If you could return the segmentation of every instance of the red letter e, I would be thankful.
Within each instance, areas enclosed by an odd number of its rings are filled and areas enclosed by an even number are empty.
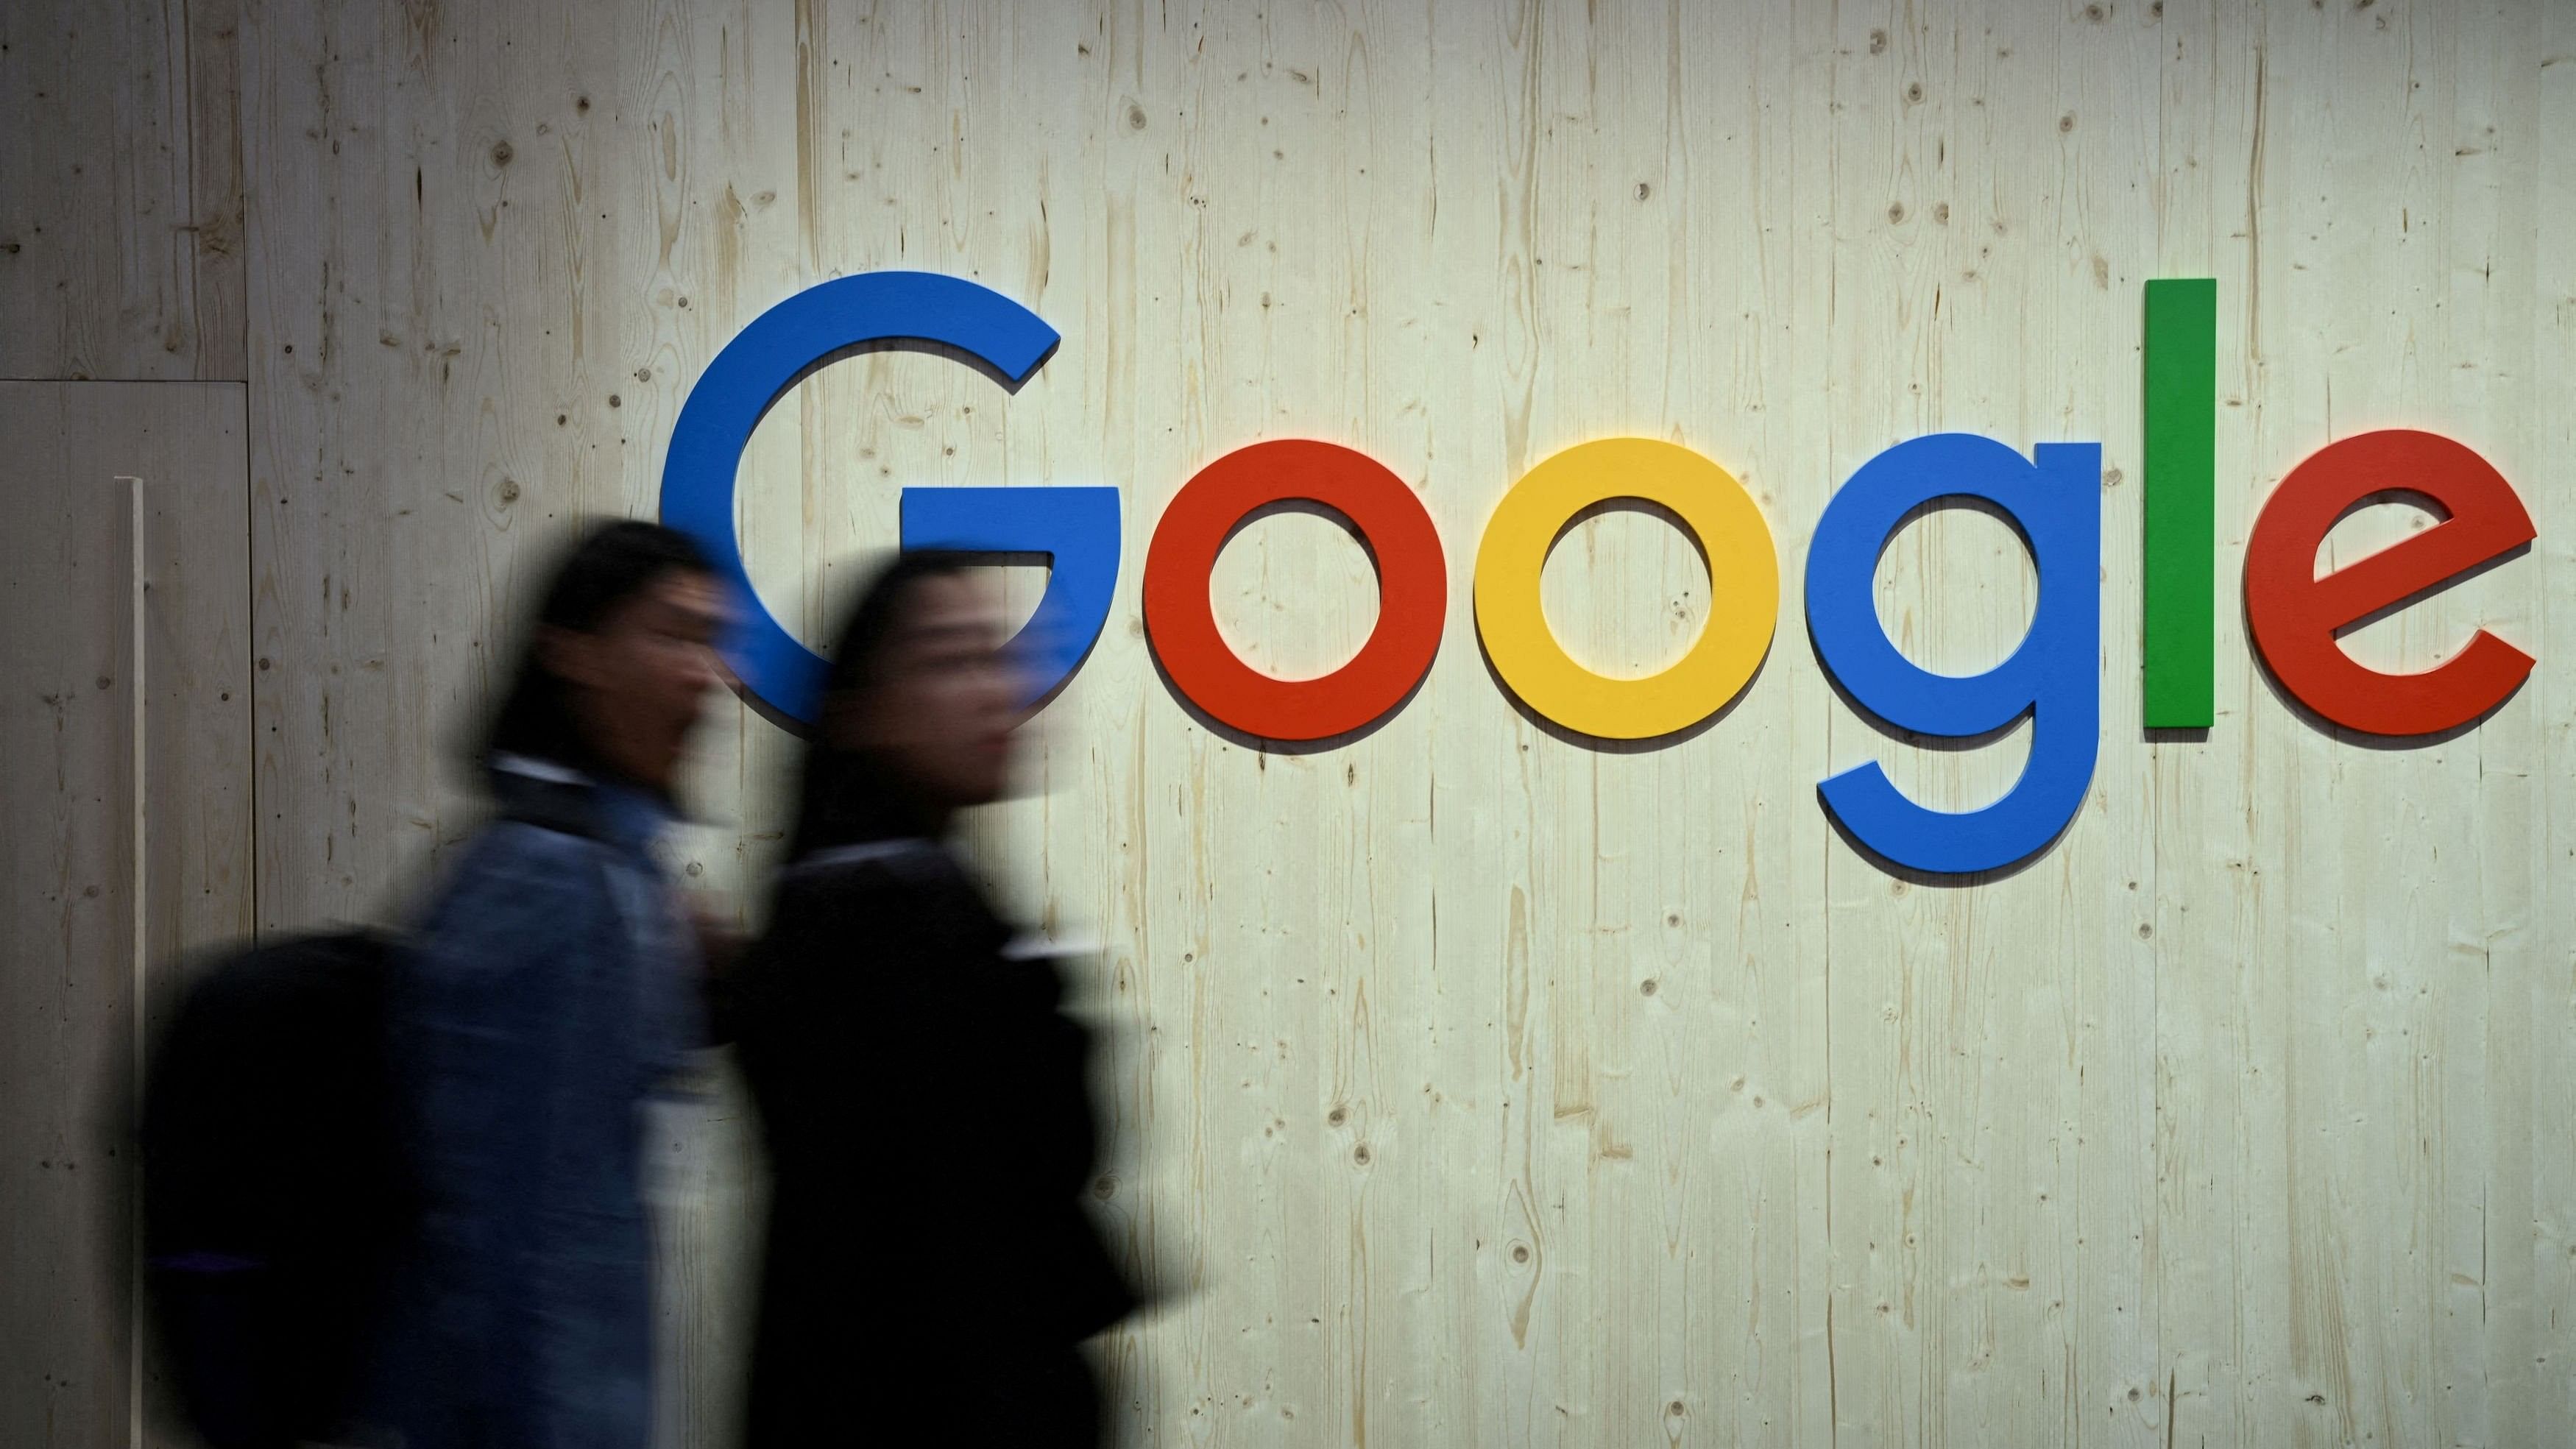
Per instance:
[[[2535,528],[2509,482],[2475,452],[2454,440],[2422,431],[2388,429],[2335,442],[2298,464],[2266,503],[2250,536],[2245,572],[2247,616],[2255,645],[2279,684],[2321,715],[2351,729],[2382,735],[2428,735],[2471,722],[2510,696],[2532,668],[2534,659],[2481,628],[2457,656],[2428,671],[2392,675],[2356,663],[2336,642],[2337,632],[2534,540]],[[2375,493],[2401,491],[2428,497],[2449,515],[2433,527],[2322,578],[2315,575],[2319,547],[2338,520]]]

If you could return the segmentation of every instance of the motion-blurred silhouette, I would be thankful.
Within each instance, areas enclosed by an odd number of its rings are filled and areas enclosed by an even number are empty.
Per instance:
[[[649,1439],[653,1356],[649,1228],[641,1183],[642,1107],[702,1039],[696,933],[649,848],[673,818],[672,783],[718,670],[712,644],[723,621],[723,591],[693,543],[661,526],[627,520],[594,527],[565,559],[547,589],[533,638],[479,753],[503,816],[469,845],[392,974],[390,1017],[397,1096],[422,1200],[417,1247],[400,1276],[376,1380],[375,1417],[409,1449],[642,1449]]]
[[[643,1449],[650,1399],[649,1244],[639,1181],[640,1105],[700,1033],[695,934],[647,851],[670,814],[670,783],[711,683],[721,592],[700,553],[682,535],[648,523],[597,525],[560,561],[510,690],[476,755],[496,797],[497,819],[475,837],[414,936],[328,932],[255,945],[201,971],[151,1054],[141,1108],[146,1268],[151,1314],[181,1409],[212,1449],[280,1449],[307,1441],[401,1444],[406,1449]]]
[[[1102,1439],[1102,1404],[1079,1343],[1125,1317],[1137,1300],[1078,1201],[1095,1163],[1095,1121],[1086,1083],[1087,1033],[1058,1008],[1063,988],[1051,963],[1011,949],[1012,934],[943,842],[955,812],[1003,795],[1020,708],[996,609],[956,555],[913,551],[889,564],[860,601],[840,637],[769,931],[741,968],[737,1046],[766,1128],[774,1179],[749,1412],[752,1449],[834,1443],[1092,1447]]]

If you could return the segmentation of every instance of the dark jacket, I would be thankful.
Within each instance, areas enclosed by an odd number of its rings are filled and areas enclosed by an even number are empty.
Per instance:
[[[505,817],[473,839],[392,978],[397,1091],[425,1195],[419,1249],[399,1288],[382,1363],[377,1416],[413,1449],[646,1449],[652,1379],[651,1242],[641,1183],[642,1107],[700,1037],[694,946],[673,893],[648,851],[669,816],[660,801],[544,765],[515,761],[494,774]]]
[[[929,840],[876,838],[808,854],[781,879],[771,928],[742,966],[734,1004],[738,1053],[763,1117],[774,1179],[750,1400],[750,1446],[913,1445],[1095,1446],[1101,1433],[1097,1393],[1076,1345],[1125,1316],[1135,1299],[1079,1201],[1094,1171],[1095,1121],[1086,1083],[1087,1033],[1059,1010],[1061,985],[1052,964],[1009,952],[1010,934],[948,851]]]

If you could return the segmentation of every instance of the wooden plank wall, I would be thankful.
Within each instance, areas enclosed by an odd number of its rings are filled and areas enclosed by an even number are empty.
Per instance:
[[[706,360],[761,308],[830,275],[911,266],[975,277],[1037,308],[1065,346],[1016,396],[934,358],[880,353],[818,373],[766,421],[744,465],[744,544],[771,607],[815,638],[863,552],[892,539],[895,483],[1118,483],[1129,564],[1102,644],[1044,718],[1035,794],[977,832],[1025,912],[1106,943],[1083,994],[1113,1034],[1101,1077],[1117,1137],[1097,1198],[1131,1250],[1193,1291],[1106,1346],[1132,1442],[1208,1444],[2544,1444],[2576,1415],[2566,1343],[2576,1309],[2576,976],[2569,610],[2576,298],[2576,11],[2555,0],[2002,0],[1248,4],[485,1],[124,6],[111,62],[70,5],[6,22],[12,87],[74,69],[60,125],[126,179],[108,194],[39,136],[0,149],[0,289],[12,372],[225,376],[249,380],[260,923],[388,914],[474,818],[451,764],[553,536],[579,513],[652,513],[671,420]],[[1966,807],[2010,782],[2026,742],[1952,752],[1886,736],[1834,698],[1805,640],[1798,591],[1809,531],[1838,481],[1885,445],[1941,428],[2104,445],[2104,734],[2093,794],[2073,830],[2027,869],[1958,887],[1888,875],[1855,855],[1818,813],[1815,781],[1872,757],[1929,803]],[[2529,556],[2347,638],[2358,656],[2421,668],[2484,622],[2541,657],[2533,682],[2476,732],[2401,750],[2320,728],[2272,690],[2222,608],[2218,726],[2204,739],[2145,736],[2136,704],[2140,284],[2190,274],[2220,280],[2220,578],[2232,586],[2255,507],[2290,466],[2334,437],[2399,424],[2456,435],[2516,482],[2542,530]],[[1134,583],[1161,504],[1201,464],[1280,435],[1360,446],[1419,488],[1447,540],[1452,604],[1440,663],[1401,715],[1339,749],[1264,752],[1195,724],[1149,662]],[[1517,711],[1480,659],[1466,589],[1482,521],[1511,480],[1566,445],[1614,433],[1682,441],[1744,478],[1773,525],[1787,596],[1755,688],[1710,728],[1655,748],[1586,747]],[[1552,618],[1585,658],[1638,671],[1674,654],[1707,607],[1697,553],[1649,516],[1612,512],[1570,535],[1547,574]],[[1368,565],[1346,534],[1293,513],[1246,531],[1216,574],[1221,617],[1251,658],[1320,672],[1366,634]],[[2029,565],[1990,519],[1953,510],[1911,527],[1881,565],[1881,615],[1921,660],[1972,669],[2008,649],[2032,603]],[[730,1334],[690,1328],[738,1293],[743,1198],[706,1186],[739,1149],[739,1112],[705,1111],[675,1158],[683,1439],[717,1439]],[[778,843],[783,737],[731,704],[708,739],[688,877],[749,914]],[[2411,525],[2402,506],[2357,515],[2329,546],[2347,558]]]
[[[0,483],[12,521],[0,535],[9,626],[0,666],[0,799],[11,825],[0,848],[0,1223],[0,1443],[57,1449],[133,1442],[162,1404],[134,1381],[128,1127],[138,1041],[158,1029],[193,950],[247,935],[252,923],[248,541],[244,390],[238,383],[0,382],[0,449],[14,464]]]
[[[129,1391],[125,1168],[102,1131],[131,1072],[134,996],[131,593],[128,488],[106,476],[72,489],[39,462],[42,494],[13,489],[7,588],[12,620],[55,615],[55,630],[10,629],[7,792],[14,819],[0,863],[10,883],[5,1068],[9,1160],[0,1169],[0,1206],[11,1225],[0,1267],[0,1359],[6,1362],[7,1429],[30,1442],[45,1443],[49,1421],[123,1426]],[[10,384],[8,412],[52,400],[53,385]]]
[[[0,379],[240,380],[245,376],[237,89],[234,67],[237,6],[228,0],[120,0],[101,4],[13,4],[0,11],[0,94],[8,98],[10,123],[0,141]]]

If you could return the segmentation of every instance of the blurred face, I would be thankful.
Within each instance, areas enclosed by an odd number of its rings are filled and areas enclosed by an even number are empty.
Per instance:
[[[712,575],[674,569],[610,610],[593,631],[551,630],[545,641],[546,665],[570,687],[575,715],[594,752],[607,766],[639,784],[668,793],[710,690],[722,681],[714,646],[725,621],[724,596]]]
[[[1013,732],[1020,714],[1015,677],[1007,661],[998,599],[970,578],[952,575],[924,578],[911,585],[899,611],[901,620],[884,644],[871,687],[833,707],[827,728],[834,745],[870,751],[887,763],[926,806],[945,811],[1000,799],[1008,786]]]

